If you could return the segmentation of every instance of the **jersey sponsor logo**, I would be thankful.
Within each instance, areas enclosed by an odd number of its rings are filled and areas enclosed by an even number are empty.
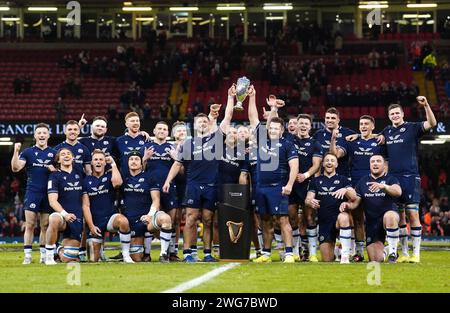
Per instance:
[[[328,146],[330,146],[330,141],[329,140],[325,140],[325,144]]]
[[[389,136],[387,137],[391,140],[397,140],[400,136],[400,134],[393,136]]]
[[[109,192],[109,189],[104,189],[105,187],[105,185],[101,185],[97,187],[91,187],[92,190],[93,191],[88,193],[89,196],[94,196],[102,194],[105,194]]]
[[[144,189],[142,188],[137,188],[142,184],[134,184],[136,185],[131,184],[127,184],[127,187],[124,188],[124,191],[129,192],[133,192],[144,193]]]
[[[372,148],[366,148],[358,147],[360,151],[364,152],[368,152],[372,150]]]
[[[333,190],[337,187],[328,187],[330,188],[326,187],[321,187],[324,191],[329,192],[333,192]]]
[[[66,191],[75,191],[82,190],[82,186],[79,186],[79,182],[67,182],[67,185],[70,187],[64,187],[63,190]]]
[[[67,182],[68,185],[72,187],[77,187],[79,184],[79,182],[73,182],[75,183],[69,182]]]
[[[49,160],[36,159],[37,163],[35,162],[32,163],[32,166],[37,167],[48,167],[50,162],[51,162],[50,158]]]
[[[389,140],[386,141],[386,144],[393,144],[402,143],[405,141],[401,138],[399,138],[400,136],[400,134],[398,134],[394,136],[388,136]]]

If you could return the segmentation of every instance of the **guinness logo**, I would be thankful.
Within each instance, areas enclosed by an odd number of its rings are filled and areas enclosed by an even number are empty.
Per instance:
[[[233,243],[237,243],[240,238],[242,234],[242,230],[244,223],[238,223],[230,221],[227,221],[226,224],[228,228],[229,232],[230,239]]]

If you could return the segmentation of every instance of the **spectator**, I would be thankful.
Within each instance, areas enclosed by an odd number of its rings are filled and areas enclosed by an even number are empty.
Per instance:
[[[116,107],[112,104],[110,104],[108,108],[107,114],[108,118],[108,120],[115,120],[117,117],[117,112]]]
[[[163,103],[160,108],[160,118],[163,119],[168,119],[169,117],[170,101],[166,102],[168,103]]]
[[[13,82],[14,93],[15,95],[18,94],[22,92],[23,80],[23,78],[21,74],[20,76],[16,77]]]
[[[426,79],[431,80],[435,79],[434,78],[434,68],[436,67],[437,63],[435,55],[433,51],[427,55],[423,60],[423,62],[425,74]]]
[[[379,67],[379,62],[380,56],[378,52],[374,49],[371,49],[373,50],[369,53],[368,58],[369,67],[372,69],[380,68]]]
[[[335,94],[332,89],[332,87],[331,85],[327,85],[326,89],[325,98],[325,103],[327,107],[334,107],[336,104],[335,98]]]
[[[58,97],[54,107],[56,114],[57,122],[60,123],[64,123],[66,111],[66,107],[63,101],[62,102],[62,97]]]
[[[142,108],[143,114],[145,120],[149,119],[151,115],[151,111],[152,109],[149,103],[146,101]]]
[[[195,116],[200,113],[204,113],[204,107],[202,103],[201,102],[199,97],[197,97],[193,104],[193,112],[194,116]]]
[[[75,78],[73,82],[73,96],[74,94],[75,98],[80,99],[82,96],[82,92],[81,79],[79,78]]]
[[[301,92],[300,99],[300,103],[302,107],[309,106],[309,102],[311,98],[311,96],[307,88],[305,87],[304,87]]]

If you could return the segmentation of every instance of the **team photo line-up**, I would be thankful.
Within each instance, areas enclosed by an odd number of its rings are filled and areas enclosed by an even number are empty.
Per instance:
[[[312,117],[304,113],[286,122],[277,115],[284,102],[270,95],[262,107],[265,123],[261,123],[256,102],[256,90],[251,84],[247,89],[249,126],[230,126],[235,107],[236,87],[233,83],[229,90],[223,120],[217,122],[221,109],[221,104],[211,104],[209,115],[199,113],[194,120],[193,133],[188,137],[188,126],[183,122],[175,122],[169,135],[169,125],[163,121],[158,122],[153,130],[153,137],[141,130],[139,115],[132,111],[125,116],[126,133],[118,138],[107,136],[107,119],[101,116],[93,119],[90,137],[79,138],[80,130],[88,122],[83,116],[79,121],[69,120],[65,126],[65,141],[52,148],[48,146],[49,128],[45,123],[36,124],[34,133],[35,145],[21,151],[21,143],[15,143],[11,164],[14,173],[26,168],[28,178],[24,202],[26,225],[24,236],[24,264],[32,264],[32,245],[34,232],[38,219],[40,224],[40,263],[52,265],[62,262],[86,261],[86,245],[90,247],[89,261],[105,260],[103,245],[106,232],[119,234],[121,248],[120,259],[127,263],[151,261],[150,253],[154,235],[160,239],[161,247],[159,262],[179,262],[178,251],[181,217],[185,214],[182,254],[184,262],[197,262],[197,222],[202,221],[203,262],[216,262],[219,245],[216,208],[219,193],[224,184],[246,184],[250,186],[254,220],[253,242],[256,254],[253,262],[262,263],[272,262],[271,251],[274,236],[283,262],[288,263],[303,261],[318,262],[317,248],[323,262],[339,260],[343,263],[364,261],[364,241],[370,261],[409,262],[420,263],[421,227],[419,216],[420,182],[418,163],[418,139],[436,125],[436,119],[426,98],[420,95],[416,100],[426,113],[426,122],[405,122],[402,106],[392,103],[386,110],[391,124],[378,134],[374,134],[375,120],[367,114],[359,118],[359,134],[340,125],[339,111],[332,107],[325,112],[325,128],[311,135]],[[412,255],[409,255],[407,217],[412,241]],[[341,248],[335,243],[339,238]],[[399,242],[402,250],[397,253]]]

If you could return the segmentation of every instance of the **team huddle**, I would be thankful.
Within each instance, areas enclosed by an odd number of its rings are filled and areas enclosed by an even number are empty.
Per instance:
[[[202,221],[203,262],[216,262],[219,246],[216,207],[224,184],[246,184],[250,186],[255,227],[253,241],[257,257],[253,261],[259,263],[271,262],[273,236],[278,243],[283,262],[290,264],[300,260],[318,262],[317,247],[320,251],[322,261],[329,262],[339,258],[341,263],[363,261],[365,241],[370,262],[420,262],[421,225],[419,220],[420,182],[417,160],[419,138],[437,123],[426,97],[418,97],[417,101],[425,110],[426,122],[404,122],[402,107],[396,103],[388,107],[388,116],[392,124],[378,134],[374,134],[375,120],[369,115],[360,116],[359,134],[339,125],[339,112],[331,107],[325,113],[325,127],[311,136],[312,118],[305,113],[290,119],[285,130],[285,121],[278,117],[278,109],[284,106],[284,102],[271,95],[266,101],[271,110],[264,112],[265,123],[260,123],[254,86],[248,88],[249,103],[248,110],[249,126],[231,126],[236,88],[234,84],[229,90],[223,120],[218,125],[221,105],[211,105],[209,115],[200,114],[195,117],[193,133],[189,137],[186,123],[177,122],[172,125],[170,143],[168,123],[159,121],[153,130],[153,138],[140,129],[139,115],[132,111],[125,116],[126,134],[116,138],[107,136],[107,119],[97,116],[91,124],[91,137],[79,138],[80,130],[87,122],[83,117],[80,121],[68,121],[65,126],[66,140],[53,148],[48,146],[49,126],[42,123],[36,125],[34,136],[36,144],[20,152],[21,144],[16,142],[11,163],[14,173],[26,168],[28,178],[24,202],[26,225],[24,237],[24,264],[32,263],[32,241],[38,214],[40,222],[40,262],[48,265],[86,260],[86,246],[92,247],[89,260],[98,261],[104,258],[103,247],[105,233],[118,233],[121,245],[121,258],[127,263],[151,261],[150,253],[154,236],[160,238],[161,246],[159,261],[164,263],[178,261],[178,244],[182,214],[186,214],[182,249],[184,262],[197,262],[197,222]],[[406,217],[409,217],[413,254],[409,256]],[[342,250],[337,250],[336,239],[342,244]],[[396,252],[399,240],[401,244],[401,254]]]

